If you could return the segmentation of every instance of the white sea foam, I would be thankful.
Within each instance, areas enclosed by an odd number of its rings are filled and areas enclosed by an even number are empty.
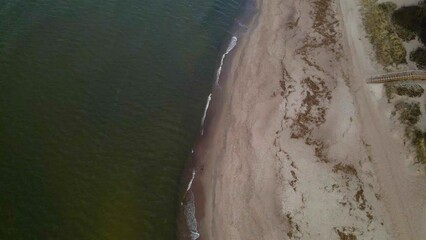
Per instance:
[[[206,105],[203,116],[201,122],[201,135],[203,135],[203,127],[206,116],[209,106],[211,99],[212,94],[210,93],[208,97]]]
[[[236,36],[233,36],[230,43],[229,43],[228,47],[226,51],[222,56],[221,60],[220,65],[217,71],[215,84],[217,85],[219,84],[219,80],[223,64],[225,58],[227,54],[229,54],[234,48],[237,45],[238,39]]]
[[[229,45],[227,49],[226,54],[227,54],[236,46],[238,39],[236,36],[233,36]]]
[[[195,215],[195,206],[194,195],[192,191],[189,191],[188,196],[188,201],[184,209],[184,213],[186,217],[186,219],[191,236],[191,240],[194,240],[198,239],[200,235],[197,229],[197,223]]]
[[[192,176],[189,182],[185,193],[182,201],[181,202],[181,207],[184,203],[184,199],[188,193],[188,192],[191,188],[193,182],[195,178],[195,170],[192,171]],[[193,154],[193,149],[192,152]]]
[[[230,43],[229,44],[226,51],[222,56],[221,60],[220,65],[217,71],[215,84],[218,85],[219,80],[223,64],[225,58],[227,54],[228,54],[234,49],[237,44],[238,38],[235,36],[233,36]],[[211,99],[212,94],[210,93],[208,97],[206,105],[203,116],[201,122],[201,135],[203,135],[203,127],[206,116],[209,106]]]
[[[194,195],[191,190],[192,184],[195,178],[195,170],[193,170],[191,179],[188,184],[185,195],[189,198],[184,209],[184,213],[186,217],[186,219],[191,236],[191,240],[197,240],[200,236],[197,229],[197,223],[195,215],[195,206]],[[226,51],[222,56],[219,68],[218,67],[216,78],[216,86],[218,83],[220,76],[224,60],[227,54],[228,54],[234,49],[237,44],[238,38],[235,36],[233,36],[230,42]],[[203,127],[211,99],[212,94],[210,93],[208,97],[203,116],[201,122],[201,135],[203,135]],[[183,202],[180,203],[183,205]],[[193,154],[193,149],[192,152]]]
[[[244,24],[239,21],[237,21],[238,25],[245,30],[248,30],[248,26]]]
[[[197,229],[197,223],[195,215],[195,206],[194,195],[191,190],[192,184],[195,178],[195,169],[192,172],[192,177],[188,184],[186,191],[185,196],[188,199],[184,208],[184,212],[188,226],[191,236],[191,240],[199,239],[200,235]],[[226,52],[222,56],[221,60],[220,65],[217,71],[216,80],[215,84],[218,85],[219,80],[224,60],[227,54],[228,54],[234,49],[237,44],[238,38],[235,36],[233,36],[228,46]],[[201,120],[201,135],[203,135],[203,127],[211,99],[212,94],[210,93],[208,97],[203,116]],[[180,204],[183,205],[183,200]],[[191,153],[194,153],[193,149]]]
[[[192,185],[193,181],[195,177],[195,170],[193,170],[192,175],[191,181],[190,179],[186,192],[187,190],[187,193],[190,189]]]

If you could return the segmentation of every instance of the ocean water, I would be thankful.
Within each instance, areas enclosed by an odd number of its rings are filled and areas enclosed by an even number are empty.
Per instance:
[[[217,68],[232,34],[229,30],[243,6],[244,0],[83,0],[70,1],[48,0],[29,1],[19,0],[0,0],[0,221],[0,239],[127,239],[176,239],[176,221],[179,204],[179,187],[180,175],[196,138],[200,132],[206,100],[215,84]]]

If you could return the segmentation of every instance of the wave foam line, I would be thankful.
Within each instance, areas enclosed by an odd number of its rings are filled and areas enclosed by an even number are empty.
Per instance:
[[[194,181],[195,177],[195,169],[193,169],[192,174],[192,176],[189,182],[186,190],[181,202],[181,207],[184,203],[184,200],[189,190],[191,189],[193,181]],[[192,152],[193,154],[193,149]]]
[[[195,177],[195,170],[192,171],[192,176],[191,180],[190,180],[186,191],[188,192],[190,189],[192,185],[193,181]]]
[[[199,238],[201,236],[200,235],[197,229],[197,221],[195,215],[195,206],[194,195],[192,191],[190,191],[189,194],[189,200],[184,209],[184,213],[186,217],[186,219],[191,236],[191,240],[195,240]]]
[[[215,84],[218,85],[221,72],[224,60],[227,54],[229,54],[234,48],[237,45],[238,39],[236,36],[233,36],[230,43],[229,43],[228,47],[226,51],[222,56],[221,60],[220,65],[217,71]]]
[[[206,116],[209,106],[211,99],[212,94],[210,93],[207,99],[207,101],[203,116],[201,122],[201,135],[203,135],[203,127]]]

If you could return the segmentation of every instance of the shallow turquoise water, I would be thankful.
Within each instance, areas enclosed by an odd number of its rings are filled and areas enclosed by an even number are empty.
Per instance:
[[[0,239],[175,239],[180,175],[199,130],[206,98],[211,90],[222,43],[229,36],[227,32],[241,8],[243,0],[102,0],[81,0],[69,1],[47,0],[32,1],[16,0],[0,0],[0,217]]]

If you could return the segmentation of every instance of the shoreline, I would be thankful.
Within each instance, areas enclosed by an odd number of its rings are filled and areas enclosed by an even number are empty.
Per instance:
[[[305,2],[272,0],[268,1],[257,1],[258,13],[252,20],[247,33],[239,40],[239,44],[225,60],[219,88],[214,88],[212,101],[206,117],[204,134],[195,145],[193,157],[185,171],[188,178],[191,169],[196,169],[197,174],[192,185],[195,196],[197,225],[201,240],[228,239],[258,240],[263,239],[378,239],[418,239],[426,233],[422,226],[426,219],[418,209],[425,206],[425,175],[416,175],[407,168],[402,140],[392,131],[381,88],[376,86],[368,86],[365,81],[367,76],[380,71],[381,67],[374,62],[371,48],[366,41],[362,27],[357,3],[340,0],[320,0]]]
[[[190,238],[191,231],[188,227],[187,216],[185,216],[185,200],[188,193],[193,194],[195,199],[195,218],[197,222],[201,221],[204,216],[204,212],[205,196],[202,184],[198,178],[203,174],[204,166],[203,159],[198,155],[203,155],[206,149],[207,142],[209,142],[211,133],[216,127],[215,121],[224,102],[222,98],[226,93],[226,89],[228,84],[228,72],[233,62],[234,54],[241,46],[241,41],[246,38],[248,34],[246,31],[250,31],[250,26],[258,11],[256,5],[259,0],[247,0],[241,14],[236,19],[233,26],[230,31],[230,35],[222,48],[222,56],[218,64],[217,72],[215,74],[212,91],[207,98],[206,107],[201,122],[200,135],[196,140],[191,154],[182,174],[181,187],[185,189],[182,194],[178,215],[178,239],[183,240],[189,239],[190,240],[194,239],[203,240],[203,236],[199,234],[197,238]],[[192,170],[198,177],[190,178]],[[233,39],[237,37],[236,44],[232,46],[232,41],[236,41]]]

